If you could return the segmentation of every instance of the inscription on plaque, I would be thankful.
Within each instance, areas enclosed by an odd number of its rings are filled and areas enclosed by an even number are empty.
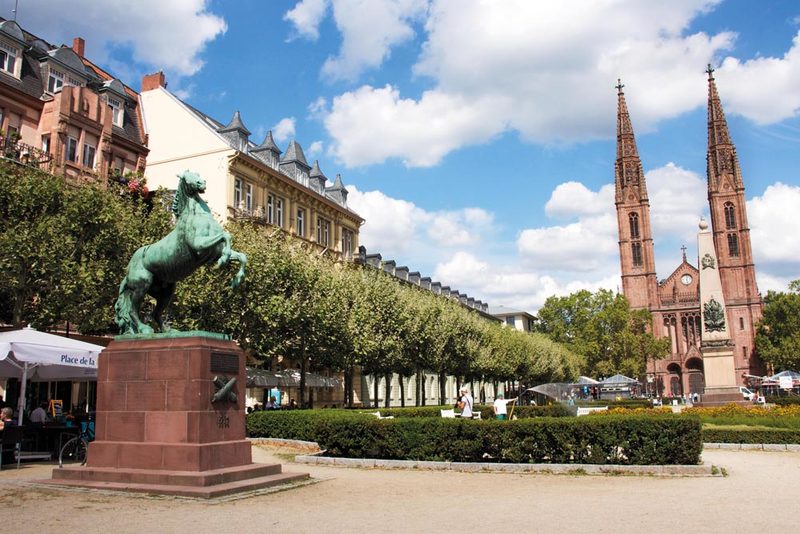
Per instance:
[[[218,353],[212,353],[210,357],[210,371],[215,373],[238,374],[239,370],[239,360],[238,355],[234,354]]]

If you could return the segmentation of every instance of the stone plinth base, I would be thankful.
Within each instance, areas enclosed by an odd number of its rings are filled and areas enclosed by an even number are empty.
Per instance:
[[[731,386],[727,387],[722,387],[712,388],[706,387],[699,403],[696,403],[696,406],[703,407],[710,407],[721,406],[730,404],[747,405],[752,405],[750,401],[744,400],[738,386]]]
[[[110,490],[204,498],[212,498],[302,481],[308,479],[308,473],[284,473],[280,464],[249,464],[251,465],[204,471],[173,471],[158,469],[126,469],[116,468],[66,467],[62,469],[54,469],[52,479],[46,482],[58,485],[66,485],[94,489]]]
[[[134,339],[114,340],[100,356],[98,368],[98,391],[96,425],[96,440],[89,445],[87,466],[54,469],[53,482],[87,487],[210,497],[269,486],[303,478],[308,475],[281,474],[281,465],[252,464],[251,445],[245,438],[244,401],[246,378],[243,354],[235,342],[198,336],[184,338]],[[220,385],[232,379],[236,380],[231,390],[235,395],[212,403],[212,398]]]

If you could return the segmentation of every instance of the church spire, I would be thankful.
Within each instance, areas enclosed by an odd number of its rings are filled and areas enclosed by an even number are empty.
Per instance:
[[[616,86],[618,98],[617,121],[617,156],[615,162],[615,183],[616,191],[615,200],[617,215],[623,292],[633,309],[658,307],[659,301],[650,218],[650,211],[643,171],[623,91],[623,85],[619,79]]]
[[[618,202],[626,197],[624,190],[628,188],[633,188],[638,199],[647,199],[646,183],[643,175],[642,166],[637,147],[633,129],[623,90],[624,86],[618,78],[618,83],[615,87],[618,91],[617,128],[617,155],[615,165],[616,198]]]
[[[723,175],[730,175],[733,185],[737,189],[743,187],[737,156],[729,132],[727,123],[713,75],[714,70],[709,63],[706,72],[708,76],[708,142],[707,165],[708,186],[709,192],[718,191],[721,186],[721,179]]]

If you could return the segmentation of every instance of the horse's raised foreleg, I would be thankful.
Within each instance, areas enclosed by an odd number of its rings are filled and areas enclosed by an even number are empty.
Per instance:
[[[247,258],[245,254],[231,249],[230,258],[235,261],[239,262],[239,269],[237,273],[231,283],[231,287],[236,288],[244,281],[247,262]]]
[[[227,232],[223,232],[222,237],[224,241],[223,249],[221,254],[217,262],[217,266],[222,266],[228,263],[231,259],[233,250],[231,246],[231,235]]]

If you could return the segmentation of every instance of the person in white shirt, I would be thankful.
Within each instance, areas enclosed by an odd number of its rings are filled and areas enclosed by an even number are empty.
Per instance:
[[[505,400],[503,392],[498,392],[497,397],[493,404],[493,409],[495,416],[497,420],[505,420],[507,417],[507,403],[516,401],[516,397],[511,399]]]
[[[470,394],[468,388],[462,387],[460,391],[461,396],[457,406],[462,410],[460,417],[465,418],[471,419],[473,415],[473,398]]]
[[[31,412],[29,419],[31,423],[42,423],[46,422],[47,418],[47,413],[46,408],[48,405],[48,403],[44,402]]]

